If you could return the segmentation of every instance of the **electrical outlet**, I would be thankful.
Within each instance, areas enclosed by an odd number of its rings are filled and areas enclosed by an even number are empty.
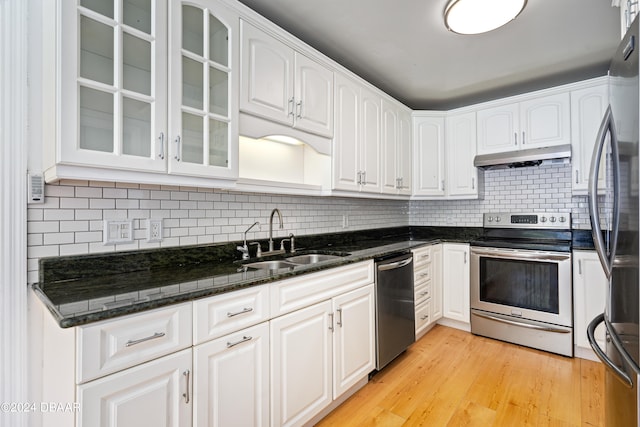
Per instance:
[[[162,241],[163,237],[163,219],[153,218],[155,219],[147,219],[147,242],[158,242]]]
[[[124,243],[129,243],[133,242],[133,220],[128,219],[126,220],[104,220],[103,229],[103,240],[105,245]]]

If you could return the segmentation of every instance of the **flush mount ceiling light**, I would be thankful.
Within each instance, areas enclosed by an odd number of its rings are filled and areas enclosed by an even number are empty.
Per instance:
[[[522,11],[526,5],[527,0],[450,0],[445,9],[444,17],[446,27],[451,31],[461,34],[478,34],[490,31],[500,27],[517,17]]]

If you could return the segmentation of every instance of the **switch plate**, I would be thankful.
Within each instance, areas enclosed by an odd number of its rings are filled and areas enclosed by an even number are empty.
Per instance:
[[[103,240],[105,245],[125,243],[129,243],[133,242],[133,220],[127,219],[125,220],[104,220],[103,229]]]
[[[163,220],[160,218],[156,218],[152,219],[147,219],[147,242],[158,242],[162,241],[163,237]]]

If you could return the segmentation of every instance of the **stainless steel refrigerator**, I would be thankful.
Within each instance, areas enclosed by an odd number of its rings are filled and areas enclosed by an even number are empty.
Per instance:
[[[603,314],[597,317],[589,324],[587,333],[591,346],[605,365],[605,418],[607,427],[638,426],[638,382],[640,372],[639,325],[639,268],[638,263],[640,174],[638,165],[639,151],[639,115],[638,52],[638,19],[636,18],[614,55],[609,70],[609,105],[599,131],[592,159],[589,183],[589,206],[594,243],[608,280],[608,290]],[[595,328],[603,322],[606,327],[605,349],[601,349],[594,338]],[[598,188],[598,174],[605,174],[606,188]]]

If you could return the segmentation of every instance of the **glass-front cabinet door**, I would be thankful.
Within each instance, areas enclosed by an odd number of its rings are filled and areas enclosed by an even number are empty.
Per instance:
[[[59,163],[145,171],[166,171],[166,133],[167,54],[166,47],[167,3],[162,0],[66,0],[61,3],[60,119],[61,123],[57,159]]]
[[[169,113],[170,117],[169,172],[174,173],[201,176],[213,176],[233,179],[238,177],[238,86],[237,70],[239,62],[236,51],[232,47],[238,32],[239,18],[218,1],[170,1],[170,82]]]

